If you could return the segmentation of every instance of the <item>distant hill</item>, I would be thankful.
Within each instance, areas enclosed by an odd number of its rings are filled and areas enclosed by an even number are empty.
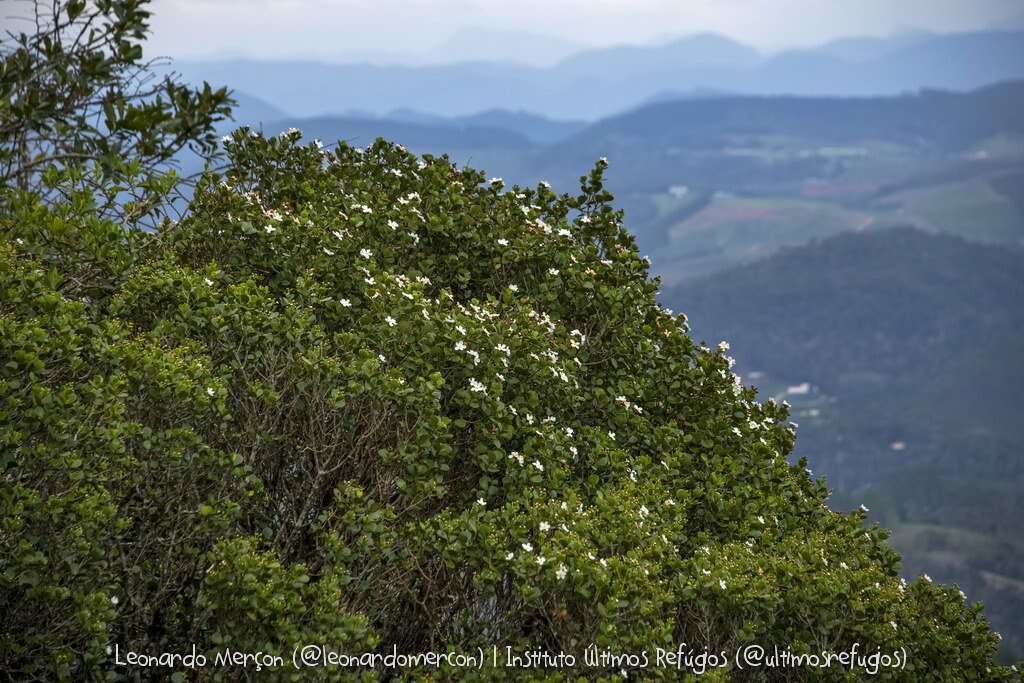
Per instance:
[[[559,62],[556,68],[558,75],[564,78],[592,78],[598,76],[615,80],[633,77],[639,73],[670,73],[697,68],[716,68],[745,69],[757,65],[763,58],[760,52],[726,37],[710,32],[675,39],[662,45],[647,46],[625,45],[589,50],[570,56]]]
[[[226,125],[222,124],[221,128],[233,128],[243,125],[257,127],[261,124],[283,119],[289,116],[289,113],[255,96],[237,90],[232,92],[232,96],[236,101],[236,105],[232,111],[232,120]]]
[[[722,36],[706,33],[652,46],[614,46],[580,52],[546,68],[500,61],[453,63],[418,67],[363,64],[334,65],[310,62],[236,61],[176,62],[175,67],[189,80],[228,84],[280,105],[299,117],[333,114],[355,108],[379,114],[404,107],[442,116],[462,116],[489,109],[526,110],[553,118],[591,120],[623,111],[665,90],[688,91],[698,87],[753,94],[834,95],[838,96],[895,94],[921,88],[970,89],[1012,78],[1024,78],[1024,31],[990,31],[965,34],[930,35],[917,39],[857,40],[768,56]]]
[[[536,143],[552,143],[565,139],[587,127],[586,122],[579,120],[554,120],[522,110],[513,111],[501,109],[492,109],[475,114],[455,118],[451,121],[465,125],[495,128],[516,132]]]
[[[745,370],[761,370],[796,383],[808,380],[828,395],[871,394],[873,403],[904,401],[903,390],[921,391],[935,384],[938,375],[948,376],[960,363],[972,365],[976,382],[988,378],[979,365],[963,353],[1024,332],[1024,250],[975,244],[953,236],[928,234],[908,227],[846,233],[805,246],[783,249],[772,257],[688,283],[664,294],[666,303],[688,313],[698,337],[730,340]],[[990,432],[1010,424],[1024,438],[1024,423],[1012,419],[1016,402],[996,391],[978,392],[970,406],[948,405],[950,419],[960,427]],[[1016,342],[1017,356],[1001,354],[998,365],[1007,373],[1020,372],[1024,382],[1024,342]],[[912,375],[915,380],[897,394],[889,378]],[[906,405],[898,414],[908,415]]]
[[[905,228],[841,234],[809,245],[783,250],[767,259],[680,285],[663,293],[661,302],[688,315],[696,339],[729,339],[740,373],[767,394],[793,403],[792,418],[800,424],[795,457],[807,456],[836,491],[834,504],[850,507],[866,502],[878,520],[894,529],[894,545],[905,553],[905,568],[962,584],[971,599],[984,599],[994,625],[1010,634],[1016,651],[1024,653],[1024,547],[1018,532],[1024,525],[1024,507],[1017,493],[1024,482],[1024,421],[1020,420],[1019,387],[1024,385],[1024,249],[973,244],[958,238]]]
[[[408,108],[399,108],[379,118],[387,120],[444,126],[463,126],[498,129],[514,132],[536,143],[551,143],[567,138],[586,127],[586,122],[575,120],[569,121],[551,119],[522,110],[515,111],[500,109],[493,109],[466,116],[446,117],[421,112]]]
[[[582,131],[566,144],[593,144],[597,141],[614,139],[622,144],[679,145],[689,148],[713,148],[734,144],[740,136],[785,135],[823,144],[843,144],[873,140],[916,143],[947,150],[960,149],[1000,131],[1024,132],[1024,80],[989,86],[965,93],[927,90],[914,94],[885,97],[860,97],[724,96],[694,97],[651,104],[598,122]]]
[[[909,31],[886,37],[847,37],[834,40],[819,47],[817,52],[853,62],[862,62],[874,60],[901,49],[933,39],[935,34],[925,31]]]
[[[536,174],[567,185],[573,181],[578,167],[604,155],[613,162],[607,176],[620,193],[635,193],[659,186],[676,185],[744,193],[799,194],[808,181],[823,181],[850,198],[868,197],[887,182],[901,182],[919,173],[932,173],[951,165],[962,165],[970,147],[1002,132],[1018,136],[1024,133],[1024,81],[1014,81],[963,93],[932,91],[888,97],[847,97],[740,96],[702,97],[654,103],[601,120],[535,155]]]

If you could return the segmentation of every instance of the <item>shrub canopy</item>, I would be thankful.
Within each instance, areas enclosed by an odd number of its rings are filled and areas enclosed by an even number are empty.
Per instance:
[[[992,662],[997,638],[957,591],[922,579],[905,586],[883,529],[865,527],[863,513],[839,514],[824,505],[828,490],[803,467],[786,462],[796,433],[784,405],[761,402],[732,375],[725,345],[710,349],[689,339],[685,320],[656,305],[657,288],[602,184],[603,160],[583,179],[579,197],[516,187],[379,140],[369,148],[301,146],[297,130],[268,139],[241,129],[227,142],[231,168],[200,181],[188,217],[153,234],[126,230],[95,215],[88,198],[45,207],[34,194],[12,194],[0,215],[0,609],[0,667],[22,679],[98,678],[115,668],[108,645],[151,653],[231,649],[289,654],[296,644],[324,643],[339,651],[472,651],[493,646],[581,653],[589,645],[622,653],[690,645],[716,653],[754,642],[801,651],[907,649],[905,680],[995,680],[1012,675]],[[768,670],[768,677],[861,679],[862,671]],[[465,674],[425,667],[397,672],[411,678]],[[484,670],[481,675],[537,679],[538,671]],[[647,669],[643,674],[677,680],[676,670]],[[348,677],[352,671],[328,668],[317,675]],[[580,672],[615,676],[619,666]]]

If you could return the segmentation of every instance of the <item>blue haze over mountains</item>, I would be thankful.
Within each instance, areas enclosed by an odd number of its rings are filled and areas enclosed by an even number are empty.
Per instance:
[[[698,34],[655,46],[617,46],[580,52],[544,69],[510,62],[471,62],[418,66],[238,60],[228,61],[175,62],[175,68],[188,80],[230,84],[233,88],[271,102],[291,116],[304,117],[346,113],[353,110],[380,115],[402,108],[443,116],[471,115],[489,109],[525,110],[552,118],[592,120],[619,112],[666,91],[683,94],[704,89],[737,93],[813,95],[879,95],[913,91],[923,87],[964,90],[1007,79],[1024,77],[1024,31],[991,31],[959,34],[904,33],[890,38],[857,38],[837,40],[814,49],[789,50],[771,56],[716,34]]]

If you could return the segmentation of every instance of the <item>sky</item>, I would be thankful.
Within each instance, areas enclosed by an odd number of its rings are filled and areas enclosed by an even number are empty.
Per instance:
[[[1024,4],[1019,0],[152,0],[153,31],[146,53],[185,59],[235,57],[409,63],[512,56],[541,65],[583,47],[650,43],[699,32],[718,32],[767,51],[820,44],[834,38],[855,35],[883,36],[910,29],[949,32],[1024,25]],[[541,37],[515,36],[514,32],[529,32]]]
[[[508,59],[543,67],[581,49],[621,44],[652,44],[700,32],[717,32],[770,53],[788,48],[814,46],[842,36],[886,36],[913,29],[943,33],[995,28],[1024,29],[1023,0],[151,0],[152,30],[146,48],[147,56],[166,56],[179,59],[241,58],[420,64],[432,64],[473,59]],[[26,27],[10,18],[16,7],[30,7],[31,0],[18,4],[9,3],[0,14],[0,28]]]

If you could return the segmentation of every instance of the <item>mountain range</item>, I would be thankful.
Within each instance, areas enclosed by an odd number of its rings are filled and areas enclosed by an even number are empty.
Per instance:
[[[222,83],[285,108],[289,115],[300,117],[323,116],[356,109],[378,115],[405,107],[440,116],[464,116],[491,109],[526,110],[546,117],[593,120],[623,111],[662,92],[711,88],[734,93],[854,96],[893,94],[922,88],[971,89],[1002,80],[1024,77],[1024,31],[985,31],[959,34],[905,34],[885,39],[866,38],[837,40],[814,49],[791,50],[769,56],[726,37],[714,34],[697,34],[650,46],[614,46],[577,52],[546,68],[508,61],[456,62],[415,67],[363,63],[343,64],[248,60],[175,62],[174,67],[186,80]]]

